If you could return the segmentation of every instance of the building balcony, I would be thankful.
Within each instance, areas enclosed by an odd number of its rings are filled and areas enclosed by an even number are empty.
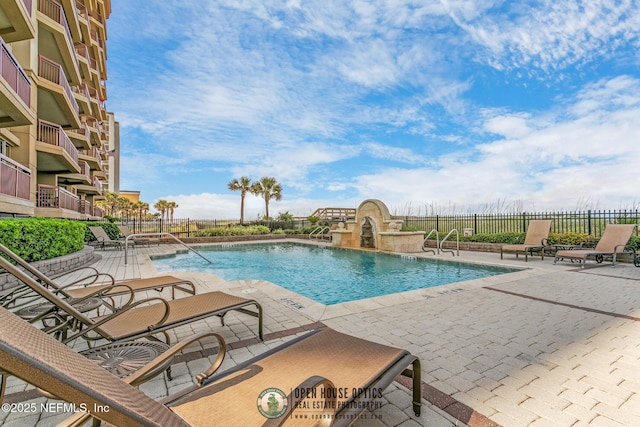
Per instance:
[[[36,206],[39,208],[53,208],[66,209],[78,212],[79,197],[70,192],[62,187],[45,185],[39,184],[37,192],[37,201]]]
[[[98,146],[102,146],[102,139],[103,127],[101,123],[95,117],[91,116],[83,116],[82,119],[83,123],[86,123],[88,127],[90,135],[90,140],[93,145]]]
[[[28,201],[30,196],[30,187],[31,173],[29,169],[25,167],[4,155],[0,154],[0,195],[8,196],[26,200]]]
[[[73,38],[68,25],[64,9],[61,4],[54,0],[38,0],[37,10],[38,26],[38,50],[40,54],[60,64],[63,68],[69,82],[73,85],[77,85],[81,83],[81,78],[78,60],[74,46]]]
[[[79,106],[76,100],[72,89],[67,80],[62,66],[48,58],[41,55],[39,57],[38,77],[37,81],[38,91],[38,115],[45,120],[59,124],[63,127],[68,128],[81,128],[81,123],[79,117]]]
[[[87,161],[79,160],[80,173],[64,174],[58,175],[58,184],[71,185],[92,185],[91,169]]]
[[[32,0],[3,0],[0,4],[0,33],[3,39],[8,43],[12,43],[18,41],[27,40],[35,38],[35,29],[30,18],[32,7]]]
[[[80,173],[80,167],[78,163],[79,157],[78,151],[65,132],[59,125],[42,120],[38,120],[38,133],[36,142],[37,162],[39,172],[76,173]]]
[[[91,55],[89,48],[82,42],[76,42],[74,46],[79,62],[81,74],[83,81],[87,82],[91,82],[94,84],[99,81],[99,74],[97,62]]]
[[[101,160],[99,150],[94,146],[89,150],[81,150],[79,153],[79,159],[88,162],[91,169],[94,170],[102,170]]]
[[[97,177],[93,177],[91,184],[83,185],[78,185],[74,186],[77,192],[89,195],[103,195],[103,186],[101,181]]]
[[[104,218],[104,211],[93,205],[89,200],[85,200],[65,189],[58,186],[38,185],[36,208],[38,216],[53,217],[59,217],[81,219],[90,216]]]
[[[81,34],[77,4],[76,0],[58,0],[63,8],[72,39],[73,40],[81,40],[82,34]]]
[[[79,108],[79,115],[91,115],[91,108],[90,97],[87,84],[80,84],[82,85],[72,87],[75,99],[78,104]]]
[[[9,127],[33,124],[36,120],[35,113],[30,109],[31,101],[31,82],[1,37],[0,39],[0,127]]]
[[[76,147],[77,148],[83,150],[89,150],[91,147],[90,137],[90,133],[88,127],[86,123],[82,123],[81,128],[79,129],[65,130],[68,136]]]

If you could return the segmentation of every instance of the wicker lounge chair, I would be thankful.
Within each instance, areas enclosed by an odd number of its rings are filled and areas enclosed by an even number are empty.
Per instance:
[[[502,245],[500,255],[503,260],[503,253],[509,252],[515,254],[517,259],[519,253],[524,253],[525,257],[525,261],[528,261],[528,255],[532,255],[534,251],[539,251],[543,260],[544,258],[544,250],[551,226],[551,220],[531,220],[526,234],[524,243],[520,244]]]
[[[88,228],[95,238],[98,244],[103,250],[107,247],[114,247],[120,249],[124,247],[126,241],[117,239],[118,240],[111,239],[104,229],[98,226],[89,226]],[[131,246],[134,246],[133,242]]]
[[[44,286],[53,290],[66,297],[79,299],[103,289],[110,288],[104,295],[110,297],[127,294],[133,292],[155,290],[159,291],[170,286],[173,300],[175,298],[175,291],[179,290],[191,295],[196,295],[195,285],[191,281],[173,276],[166,275],[142,279],[136,279],[117,281],[110,275],[105,273],[99,273],[94,267],[85,267],[51,277],[47,276],[5,246],[0,243],[0,252],[8,257],[32,275]],[[55,279],[71,273],[76,273],[81,270],[88,270],[90,274],[63,286],[56,283]],[[94,283],[102,276],[109,280],[105,283]],[[23,290],[16,289],[19,294]]]
[[[634,232],[637,228],[637,224],[607,224],[603,233],[595,248],[591,249],[584,249],[566,250],[558,251],[555,256],[554,264],[560,260],[568,259],[572,261],[576,260],[580,261],[581,268],[584,268],[588,257],[593,257],[597,263],[602,263],[605,256],[612,256],[612,266],[615,266],[617,255],[625,252],[625,247]],[[635,249],[632,252],[635,258]]]
[[[367,407],[367,403],[374,401],[400,373],[413,379],[413,411],[419,416],[421,409],[419,359],[405,351],[350,336],[328,329],[317,330],[289,342],[223,373],[214,374],[222,360],[219,356],[211,368],[196,377],[198,383],[163,399],[161,404],[128,384],[131,377],[122,380],[107,373],[71,350],[4,310],[0,309],[0,368],[67,402],[86,405],[91,414],[77,413],[66,421],[66,425],[82,425],[91,416],[117,426],[226,426],[281,425],[285,420],[294,425],[350,425]],[[286,409],[269,419],[258,410],[259,395],[277,390],[289,394]],[[300,402],[328,404],[326,409],[306,410]],[[324,417],[312,419],[313,415]]]
[[[213,337],[218,341],[218,366],[226,353],[226,346],[223,338],[218,334],[211,332],[206,332],[187,338],[172,346],[163,343],[151,341],[132,341],[115,344],[108,344],[82,351],[79,354],[119,378],[127,378],[127,382],[135,387],[151,379],[163,371],[167,371],[167,377],[171,380],[171,370],[170,365],[175,355],[191,344]],[[9,374],[0,368],[0,403],[2,402],[6,387],[6,381]],[[24,328],[27,337],[29,333],[29,328]],[[0,309],[0,318],[2,315],[4,309]]]
[[[258,302],[217,291],[204,293],[170,301],[157,297],[131,302],[112,314],[91,318],[82,313],[55,293],[41,286],[37,281],[2,257],[0,257],[0,266],[17,278],[45,300],[55,306],[56,310],[50,317],[56,320],[55,326],[47,329],[48,332],[58,334],[61,340],[66,343],[81,337],[89,341],[103,339],[113,342],[127,341],[144,337],[154,340],[153,334],[162,333],[169,344],[169,337],[166,332],[170,329],[212,316],[218,316],[224,326],[224,316],[230,311],[236,311],[258,318],[258,335],[262,341],[263,334],[262,308]],[[68,335],[70,325],[77,327]],[[248,310],[247,306],[254,306],[256,311]]]
[[[130,242],[134,242],[135,244],[144,245],[150,246],[151,242],[151,239],[146,238],[136,237],[134,236],[129,239]],[[125,238],[132,235],[133,234],[129,228],[128,226],[123,225],[119,225],[118,228],[123,237]],[[154,239],[157,244],[159,245],[160,240],[158,239]]]

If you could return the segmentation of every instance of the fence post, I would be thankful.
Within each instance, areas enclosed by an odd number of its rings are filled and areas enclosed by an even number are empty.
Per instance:
[[[477,214],[474,214],[474,221],[473,219],[474,226],[473,224],[474,231],[474,235],[477,234],[478,234],[477,225]]]
[[[526,212],[523,212],[522,215],[522,232],[525,233],[526,233]]]
[[[160,233],[164,232],[163,231],[163,219],[161,218],[159,219],[160,225]]]
[[[591,215],[591,210],[589,209],[587,213],[588,231],[588,235],[591,235],[592,233]]]
[[[190,220],[191,219],[187,218],[187,237],[190,237]]]

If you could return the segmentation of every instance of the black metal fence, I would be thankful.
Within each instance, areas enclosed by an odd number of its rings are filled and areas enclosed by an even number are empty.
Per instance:
[[[536,219],[547,219],[552,221],[552,233],[583,233],[599,238],[608,223],[623,223],[640,224],[640,211],[629,211],[625,210],[617,211],[610,210],[606,211],[589,211],[565,212],[524,213],[514,214],[479,214],[421,217],[393,217],[403,220],[405,226],[428,232],[435,229],[440,233],[446,233],[453,229],[457,229],[460,233],[487,234],[514,232],[526,232],[529,222]]]
[[[404,216],[394,216],[393,219],[402,220],[404,226],[427,232],[436,229],[440,233],[447,233],[453,229],[457,229],[460,234],[493,234],[511,232],[526,232],[530,221],[536,219],[552,219],[552,233],[566,233],[570,232],[587,234],[599,238],[608,223],[627,223],[640,224],[640,210],[590,210],[586,211],[502,214],[435,215],[426,217]],[[240,220],[192,219],[188,218],[184,219],[163,220],[159,218],[151,220],[130,220],[122,221],[135,233],[169,232],[179,237],[192,237],[199,231],[213,228],[237,226]],[[264,225],[273,230],[278,229],[300,229],[312,225],[307,219],[296,219],[291,221],[254,222],[250,225]]]
[[[151,233],[166,232],[174,234],[177,237],[194,237],[201,231],[209,229],[231,227],[239,225],[239,220],[231,219],[226,220],[208,219],[193,219],[187,218],[167,220],[159,219],[139,220],[132,219],[126,220],[122,220],[122,224],[128,226],[132,233]],[[269,221],[245,222],[245,225],[262,225],[266,226],[272,230],[281,229],[301,229],[306,226],[310,225],[309,221],[300,219],[301,220],[283,221]]]

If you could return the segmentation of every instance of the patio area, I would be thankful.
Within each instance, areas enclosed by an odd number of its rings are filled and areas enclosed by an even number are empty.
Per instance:
[[[326,307],[264,281],[250,280],[227,282],[214,275],[202,273],[171,273],[194,280],[200,292],[220,290],[259,301],[263,305],[265,341],[260,343],[255,334],[256,319],[229,312],[222,327],[215,317],[169,331],[173,341],[211,329],[221,334],[229,345],[229,352],[221,369],[229,368],[309,330],[324,325],[361,338],[406,349],[421,359],[423,414],[417,419],[411,409],[410,383],[398,380],[389,387],[374,410],[363,414],[355,426],[566,426],[623,426],[640,425],[640,269],[630,264],[600,264],[590,261],[582,271],[576,263],[560,262],[554,266],[552,257],[530,257],[528,263],[507,254],[502,262],[496,253],[461,252],[459,260],[527,268],[521,272]],[[172,382],[162,374],[139,388],[156,399],[192,384],[192,377],[207,368],[217,355],[206,346],[191,346],[174,360]],[[110,250],[95,252],[101,258],[92,266],[119,279],[147,277],[157,274],[148,255],[169,253],[183,249],[175,244],[137,248],[129,253],[128,264],[124,265],[124,251]],[[61,411],[0,413],[0,424],[8,426],[53,426],[69,415]],[[31,386],[10,377],[5,402],[60,402],[41,397]],[[452,258],[450,253],[438,257]]]

